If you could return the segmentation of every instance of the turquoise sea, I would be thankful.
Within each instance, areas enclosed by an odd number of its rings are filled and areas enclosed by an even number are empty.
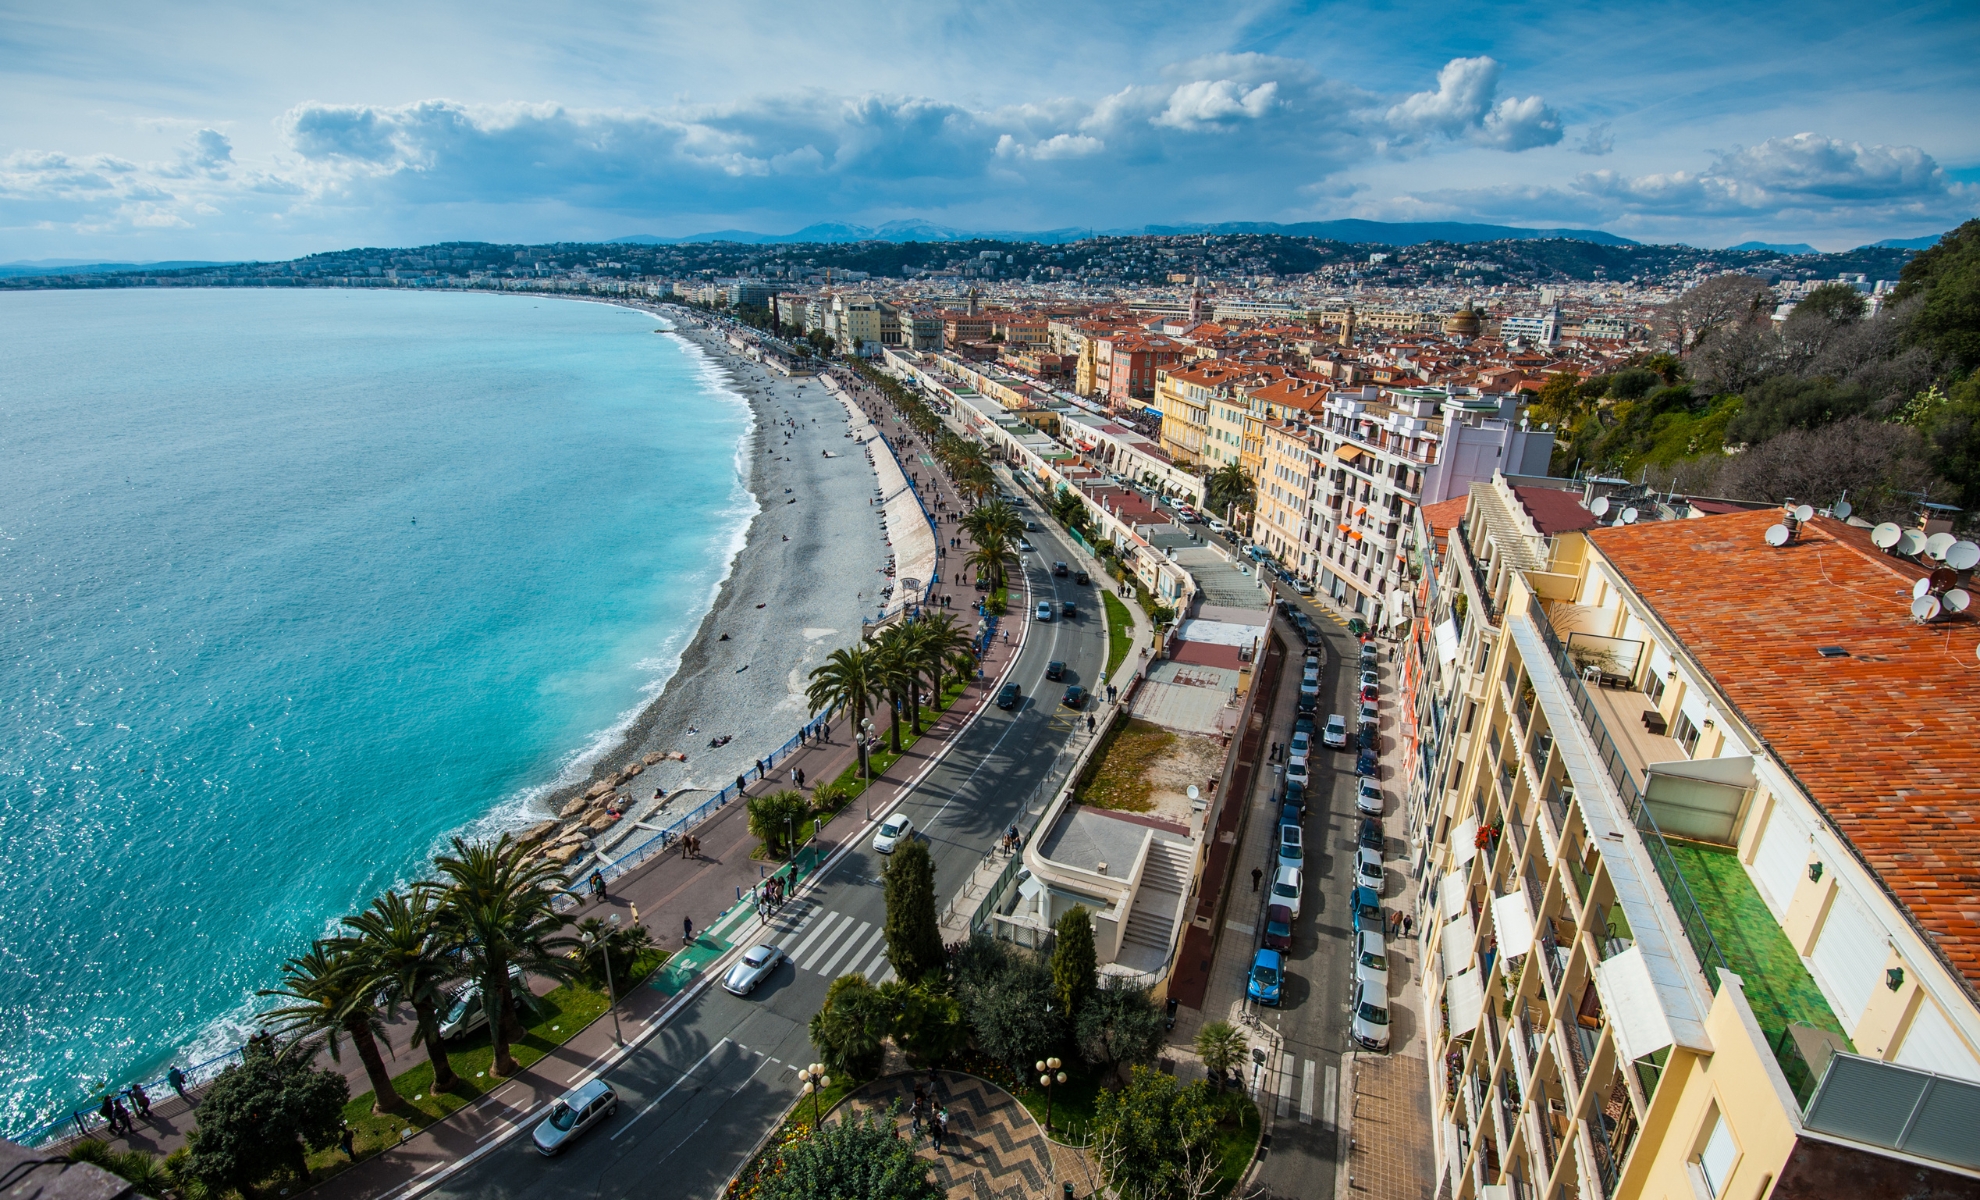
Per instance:
[[[0,1130],[19,1136],[85,1098],[93,1081],[143,1079],[234,1046],[281,962],[381,889],[414,878],[446,838],[523,823],[532,798],[609,747],[617,730],[665,683],[724,575],[754,508],[737,460],[752,417],[689,346],[654,333],[653,315],[579,301],[395,291],[134,290],[0,294],[0,879]]]

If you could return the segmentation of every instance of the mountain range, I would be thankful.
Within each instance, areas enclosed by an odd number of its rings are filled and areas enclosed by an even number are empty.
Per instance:
[[[1512,239],[1564,239],[1625,247],[1639,243],[1603,231],[1559,228],[1542,229],[1456,222],[1393,223],[1359,220],[1291,223],[1237,222],[1148,226],[1101,230],[1085,227],[1067,227],[1042,231],[965,231],[920,220],[899,220],[872,227],[835,222],[817,223],[785,235],[730,229],[673,237],[642,234],[609,239],[613,243],[662,245],[719,242],[746,244],[834,244],[867,241],[904,242],[941,242],[983,240],[1061,244],[1096,236],[1247,234],[1311,237],[1350,243],[1408,246],[1431,241],[1466,243]]]

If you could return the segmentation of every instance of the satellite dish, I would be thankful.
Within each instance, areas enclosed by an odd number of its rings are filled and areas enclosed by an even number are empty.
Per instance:
[[[1791,533],[1784,524],[1776,524],[1769,527],[1764,534],[1765,540],[1770,546],[1779,547],[1786,545]]]
[[[1637,509],[1633,507],[1629,507],[1624,509],[1619,518],[1621,523],[1626,525],[1633,524],[1638,520],[1640,514]]]
[[[1967,571],[1980,564],[1980,545],[1970,541],[1961,540],[1954,543],[1945,551],[1944,560],[1947,566],[1957,571]]]
[[[1912,601],[1911,612],[1914,619],[1922,623],[1931,621],[1941,613],[1941,602],[1936,596],[1925,595]]]
[[[1935,592],[1943,592],[1953,587],[1958,581],[1958,573],[1948,568],[1940,567],[1932,572],[1928,579],[1931,590]]]
[[[1963,589],[1953,588],[1939,598],[1946,611],[1954,613],[1966,612],[1971,603],[1971,595]]]
[[[1883,549],[1889,549],[1895,546],[1901,535],[1901,528],[1893,522],[1884,522],[1874,528],[1871,535],[1871,540],[1876,547]]]
[[[1917,578],[1910,592],[1914,598],[1924,596],[1931,591],[1932,580],[1929,576]]]
[[[1199,798],[1200,792],[1197,785],[1190,785],[1187,790],[1187,797],[1191,800],[1195,800]]]
[[[1833,516],[1839,520],[1846,520],[1854,509],[1846,500],[1839,500],[1831,509]]]
[[[1936,560],[1943,560],[1949,548],[1956,540],[1952,534],[1945,532],[1931,534],[1926,540],[1925,551],[1928,556]]]
[[[1793,510],[1793,514],[1797,520],[1804,523],[1812,519],[1815,514],[1814,506],[1803,504],[1798,506]]]
[[[1895,549],[1897,553],[1908,557],[1917,555],[1923,550],[1926,540],[1924,535],[1916,529],[1907,529],[1902,532]]]
[[[1609,512],[1610,504],[1608,497],[1599,497],[1591,504],[1589,510],[1594,516],[1599,517],[1605,516]]]

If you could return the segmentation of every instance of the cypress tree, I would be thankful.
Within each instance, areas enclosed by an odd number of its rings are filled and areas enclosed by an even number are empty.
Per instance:
[[[1052,958],[1053,991],[1063,1006],[1068,1024],[1076,1022],[1086,1000],[1097,988],[1097,957],[1089,911],[1082,905],[1076,905],[1059,919],[1055,927],[1055,942]]]
[[[886,909],[885,933],[888,957],[898,977],[909,982],[918,981],[943,967],[943,951],[935,903],[934,866],[925,842],[912,838],[895,850],[882,874]]]

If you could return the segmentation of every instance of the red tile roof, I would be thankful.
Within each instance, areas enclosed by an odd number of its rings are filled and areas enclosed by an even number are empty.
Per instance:
[[[1421,512],[1435,539],[1441,543],[1466,513],[1469,497],[1464,494],[1442,502],[1423,506]]]
[[[1774,549],[1762,537],[1780,514],[1771,509],[1592,531],[1591,540],[1712,676],[1715,683],[1803,787],[1970,989],[1980,993],[1980,717],[1980,625],[1968,620],[1920,626],[1910,619],[1911,587],[1927,570],[1874,549],[1865,530],[1818,516],[1789,547]],[[1817,646],[1841,646],[1847,657],[1824,658]]]
[[[1579,494],[1546,487],[1514,486],[1513,493],[1540,533],[1544,535],[1595,528],[1600,521],[1581,505]]]

